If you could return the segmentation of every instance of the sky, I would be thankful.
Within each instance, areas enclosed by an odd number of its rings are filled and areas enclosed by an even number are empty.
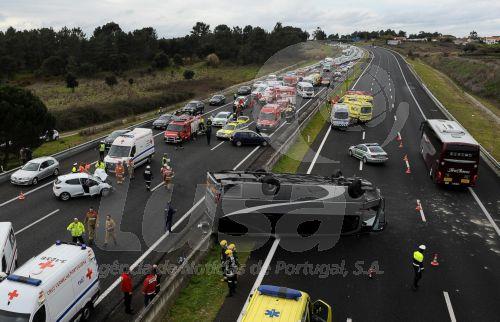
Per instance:
[[[372,1],[342,0],[255,0],[251,1],[233,0],[212,0],[206,1],[184,0],[82,0],[0,0],[0,30],[5,30],[11,26],[17,29],[30,29],[44,27],[51,27],[57,30],[64,26],[71,27],[81,27],[87,35],[91,34],[94,28],[111,21],[118,23],[123,30],[127,31],[150,26],[155,28],[159,37],[175,37],[187,35],[197,20],[209,24],[212,28],[219,24],[225,24],[231,27],[249,25],[262,27],[270,31],[278,20],[285,25],[290,25],[304,29],[310,33],[319,26],[328,34],[334,33],[345,34],[358,30],[401,29],[413,34],[419,31],[439,32],[459,36],[468,35],[471,30],[477,31],[480,36],[500,35],[500,1],[496,0],[485,1],[481,0],[382,0]]]

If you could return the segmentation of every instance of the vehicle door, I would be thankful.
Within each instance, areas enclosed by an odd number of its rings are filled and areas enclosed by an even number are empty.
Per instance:
[[[364,147],[361,145],[356,145],[353,150],[354,150],[353,153],[355,157],[360,158],[362,157],[363,152],[362,148]]]
[[[67,180],[66,181],[63,188],[66,192],[70,193],[71,196],[82,196],[84,192],[83,187],[80,181],[80,179],[76,178],[75,179],[71,179]]]
[[[89,190],[89,194],[92,196],[98,195],[100,192],[100,187],[99,182],[95,181],[97,180],[91,179],[89,177],[88,182]]]
[[[44,322],[48,320],[47,317],[45,305],[42,305],[36,312],[33,316],[32,320],[30,321],[35,322]]]
[[[49,161],[45,161],[41,163],[39,167],[39,171],[38,175],[40,179],[47,177],[50,173]]]
[[[312,305],[311,317],[311,321],[318,322],[331,322],[332,320],[332,314],[330,305],[321,300],[316,300]]]
[[[2,261],[2,271],[6,272],[7,274],[11,273],[15,269],[15,265],[13,265],[14,260],[15,262],[16,243],[14,231],[11,228],[10,230],[7,242],[5,244],[4,253],[3,255],[5,259],[5,262],[6,266],[3,266],[3,258]]]

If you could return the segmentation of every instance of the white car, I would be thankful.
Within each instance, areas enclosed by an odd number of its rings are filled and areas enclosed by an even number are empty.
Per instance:
[[[53,190],[54,195],[64,201],[68,200],[71,198],[85,196],[106,196],[112,190],[112,186],[105,181],[107,177],[106,173],[103,171],[97,171],[94,175],[86,173],[73,173],[60,176],[54,181]]]
[[[59,162],[55,158],[47,156],[33,159],[26,163],[21,169],[16,171],[11,175],[10,180],[12,184],[19,185],[36,185],[40,180],[53,175],[56,176],[59,174]]]
[[[232,113],[227,111],[223,111],[218,113],[211,119],[212,123],[212,126],[218,127],[222,127],[226,125],[232,114]]]

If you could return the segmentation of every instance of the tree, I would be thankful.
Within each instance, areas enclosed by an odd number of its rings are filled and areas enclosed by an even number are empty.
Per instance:
[[[187,80],[189,80],[193,78],[195,74],[195,72],[191,70],[186,69],[183,74],[183,77]]]
[[[318,26],[314,32],[313,31],[313,36],[315,40],[325,40],[327,37],[325,32],[319,27]]]
[[[206,58],[206,61],[208,66],[216,67],[220,65],[220,61],[218,56],[215,53],[211,53],[213,54],[209,54]]]
[[[7,80],[13,77],[15,73],[17,68],[17,64],[16,62],[12,57],[8,56],[2,56],[4,57],[0,57],[0,84],[3,79]]]
[[[74,75],[70,73],[69,72],[66,76],[66,86],[67,88],[71,88],[72,92],[74,92],[76,87],[78,87],[79,83]]]
[[[170,58],[163,52],[159,52],[157,53],[156,53],[154,58],[153,61],[153,67],[159,69],[163,69],[169,66],[170,64]]]
[[[117,80],[116,76],[112,75],[105,77],[105,83],[111,88],[116,85],[118,84],[118,80]]]
[[[6,86],[0,86],[0,115],[3,115],[0,119],[0,147],[3,151],[4,158],[2,162],[6,167],[10,155],[17,152],[22,147],[26,147],[35,148],[41,144],[39,137],[41,133],[54,128],[55,120],[41,100],[30,91],[18,87]]]
[[[466,53],[473,52],[478,49],[477,48],[473,43],[467,43],[464,47],[463,49]]]
[[[58,56],[51,56],[46,59],[43,62],[41,66],[41,71],[42,75],[49,76],[56,76],[61,75],[64,73],[66,64],[62,58]]]
[[[92,76],[96,73],[97,69],[95,65],[91,63],[85,62],[87,63],[82,63],[78,69],[78,74],[81,76],[88,77]]]
[[[173,63],[177,66],[182,66],[183,64],[183,60],[181,55],[179,54],[175,54],[173,57]]]
[[[477,40],[479,38],[477,32],[473,30],[473,31],[470,32],[469,37],[469,38],[473,40]]]

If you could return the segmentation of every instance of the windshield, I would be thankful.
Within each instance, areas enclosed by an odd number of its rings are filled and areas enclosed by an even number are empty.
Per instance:
[[[39,163],[31,162],[29,162],[23,166],[22,170],[29,171],[37,171],[39,167]]]
[[[109,156],[112,157],[129,157],[131,148],[130,146],[126,146],[112,145],[108,153]]]
[[[127,132],[128,131],[115,131],[111,133],[108,137],[108,138],[113,140],[117,138],[119,136]]]
[[[337,119],[347,119],[348,117],[348,112],[335,112],[334,117]]]
[[[172,117],[172,115],[163,115],[159,117],[159,120],[165,120],[167,121],[171,119]]]
[[[371,107],[369,106],[362,106],[361,108],[361,112],[364,113],[370,113],[371,111]]]
[[[235,129],[236,125],[232,124],[228,124],[224,126],[223,129],[223,130],[227,130],[231,131]]]
[[[228,112],[222,112],[218,113],[215,117],[216,118],[226,118],[232,113]]]
[[[179,124],[176,124],[170,123],[167,128],[167,131],[179,132],[183,130],[183,126]]]
[[[369,147],[370,152],[379,153],[383,153],[384,151],[381,147],[377,146],[371,146],[373,147]]]
[[[274,121],[276,118],[274,114],[268,113],[261,113],[259,117],[260,120],[265,120]]]
[[[0,321],[5,322],[28,322],[31,314],[27,314],[12,312],[1,310],[0,311]]]
[[[213,96],[213,99],[222,99],[222,96],[220,95],[217,95]]]

